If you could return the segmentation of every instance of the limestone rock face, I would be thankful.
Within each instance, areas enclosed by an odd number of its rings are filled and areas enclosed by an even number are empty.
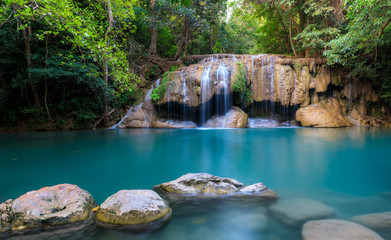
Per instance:
[[[151,190],[121,190],[107,199],[101,205],[96,215],[98,223],[106,227],[115,227],[116,225],[123,226],[128,226],[132,229],[137,229],[146,227],[148,228],[150,224],[156,223],[160,220],[167,220],[171,214],[171,210],[167,203],[155,192]]]
[[[186,121],[170,120],[165,121],[155,120],[157,121],[153,121],[151,125],[152,128],[171,128],[175,129],[188,128],[196,128],[197,126],[196,124],[190,121]]]
[[[376,233],[371,230],[360,225],[352,222],[341,220],[331,219],[333,220],[325,220],[311,221],[304,224],[302,231],[303,240],[354,240],[385,240]]]
[[[335,213],[333,209],[320,202],[311,199],[303,198],[295,198],[297,199],[281,200],[271,206],[271,210],[278,219],[288,225],[295,226],[300,226],[304,223],[310,220],[328,218],[332,217]]]
[[[341,127],[352,126],[352,122],[345,117],[346,113],[344,114],[341,106],[338,101],[334,98],[329,98],[323,102],[306,106],[308,107],[300,108],[296,113],[296,120],[300,122],[302,126],[307,127]]]
[[[247,125],[248,115],[242,110],[238,107],[234,107],[223,116],[217,117],[212,118],[206,122],[205,127],[216,128],[243,128],[247,127]]]
[[[12,231],[17,231],[24,230],[77,223],[86,220],[90,215],[93,207],[95,203],[93,197],[86,191],[81,189],[75,185],[67,184],[61,184],[50,187],[45,187],[39,190],[29,192],[11,202],[9,201],[0,205],[0,210],[2,213],[0,225],[3,232],[7,227]]]
[[[373,230],[381,232],[391,236],[391,212],[385,212],[383,213],[377,213],[361,215],[353,217],[351,220],[358,223],[363,225]]]
[[[272,198],[277,199],[278,197],[274,192],[270,190],[262,183],[258,183],[247,187],[242,183],[234,179],[230,178],[223,178],[206,173],[188,173],[175,180],[169,182],[163,183],[154,187],[167,193],[171,193],[185,195],[219,196],[234,195],[250,195],[265,196],[265,198]]]

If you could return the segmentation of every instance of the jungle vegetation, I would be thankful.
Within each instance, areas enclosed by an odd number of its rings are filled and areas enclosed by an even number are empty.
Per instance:
[[[51,129],[72,128],[89,128],[109,125],[109,115],[134,103],[143,94],[142,89],[148,86],[172,66],[163,64],[188,55],[223,53],[250,54],[266,53],[285,54],[300,57],[326,58],[328,65],[341,66],[351,79],[373,81],[383,101],[391,103],[391,2],[387,0],[60,0],[1,0],[0,8],[0,126],[4,128],[23,125],[37,129],[41,126]]]

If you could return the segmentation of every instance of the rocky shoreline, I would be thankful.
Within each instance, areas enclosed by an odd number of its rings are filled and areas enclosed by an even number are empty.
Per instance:
[[[31,191],[14,200],[10,199],[0,204],[0,239],[6,239],[16,236],[21,239],[38,239],[42,236],[49,237],[58,234],[62,236],[70,236],[76,232],[89,231],[100,227],[123,231],[139,232],[144,231],[152,231],[166,226],[169,222],[172,214],[176,210],[170,207],[178,199],[182,199],[201,202],[206,199],[212,199],[220,201],[251,199],[255,201],[257,206],[266,206],[279,222],[291,227],[302,227],[302,235],[304,240],[328,240],[332,235],[334,239],[356,239],[373,240],[384,239],[380,236],[389,236],[391,232],[390,212],[362,215],[354,217],[349,221],[338,219],[332,219],[335,215],[335,211],[330,207],[320,202],[308,198],[286,199],[279,199],[278,195],[260,182],[247,186],[233,178],[224,178],[205,173],[188,173],[175,180],[154,186],[152,190],[121,190],[109,197],[99,206],[88,192],[73,184],[62,184]],[[265,216],[254,216],[254,219],[265,219]],[[249,202],[243,200],[244,204]]]

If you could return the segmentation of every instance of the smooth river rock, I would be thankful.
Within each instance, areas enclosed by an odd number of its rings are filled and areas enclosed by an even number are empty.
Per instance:
[[[263,183],[257,183],[246,187],[243,183],[231,178],[223,178],[206,173],[188,173],[175,180],[169,182],[163,183],[154,187],[156,190],[165,192],[166,193],[170,193],[191,196],[221,196],[236,195],[240,196],[247,195],[252,195],[261,196],[267,198],[276,199],[279,197],[273,191],[268,189]]]
[[[288,225],[293,226],[300,226],[306,222],[312,220],[320,219],[329,218],[335,215],[335,211],[333,209],[322,203],[311,199],[305,198],[297,198],[293,199],[284,199],[277,202],[270,207],[271,210],[278,219],[282,222]]]
[[[121,190],[104,201],[97,212],[96,215],[99,225],[112,228],[132,230],[144,230],[159,227],[168,220],[171,215],[171,210],[167,203],[155,192],[151,190]]]
[[[75,185],[67,184],[61,184],[50,187],[45,187],[39,190],[29,192],[12,201],[11,199],[0,205],[0,232],[12,232],[24,230],[38,229],[71,224],[80,223],[86,220],[90,217],[92,209],[95,203],[93,197],[86,191]]]
[[[235,106],[223,116],[216,116],[211,119],[207,121],[204,127],[213,128],[246,128],[247,126],[248,115],[241,109]]]
[[[356,216],[351,219],[351,220],[369,228],[377,232],[382,235],[387,236],[391,239],[391,212],[384,212],[382,213],[375,213]]]
[[[329,219],[331,220],[325,220],[311,221],[304,224],[302,231],[303,240],[385,240],[376,233],[369,229],[365,227],[355,223],[343,220]]]

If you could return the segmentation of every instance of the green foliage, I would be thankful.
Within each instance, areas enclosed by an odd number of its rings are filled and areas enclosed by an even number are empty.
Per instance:
[[[246,70],[242,63],[241,62],[237,62],[237,71],[234,77],[231,82],[231,88],[232,92],[237,93],[241,94],[239,95],[244,95],[244,98],[245,102],[250,102],[252,101],[251,94],[251,89],[247,85],[246,74]]]
[[[152,91],[151,97],[154,102],[155,100],[155,102],[159,100],[163,97],[165,96],[167,90],[168,84],[172,83],[172,76],[173,72],[179,67],[173,66],[171,66],[169,71],[164,73],[163,77],[162,77],[160,85],[154,89]]]

